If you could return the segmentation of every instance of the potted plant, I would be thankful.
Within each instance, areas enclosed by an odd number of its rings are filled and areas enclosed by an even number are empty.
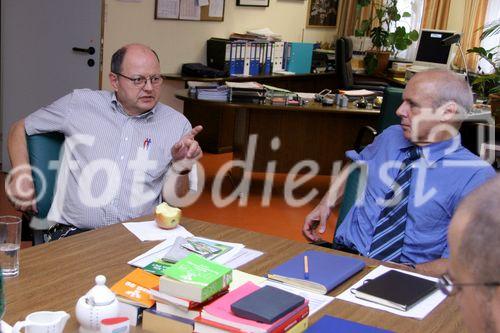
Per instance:
[[[496,46],[488,50],[487,50],[482,47],[474,47],[467,50],[467,53],[477,54],[481,58],[485,60],[492,65],[493,69],[490,73],[485,73],[479,66],[479,74],[475,76],[472,82],[472,89],[477,94],[479,99],[486,101],[488,98],[492,109],[493,115],[498,118],[500,111],[499,112],[500,94],[500,65],[499,67],[500,58],[498,51],[499,46]],[[484,29],[480,37],[481,41],[486,38],[500,33],[500,19],[498,19],[479,29]]]
[[[383,72],[387,67],[390,54],[396,55],[400,51],[406,50],[413,42],[418,40],[419,35],[416,30],[407,31],[405,27],[397,25],[401,18],[411,16],[410,12],[399,13],[397,7],[397,0],[358,0],[356,6],[358,17],[362,8],[373,4],[375,7],[375,14],[361,22],[360,29],[356,29],[355,36],[359,37],[369,35],[373,45],[373,49],[368,52],[364,59],[366,70],[368,74],[379,73]]]

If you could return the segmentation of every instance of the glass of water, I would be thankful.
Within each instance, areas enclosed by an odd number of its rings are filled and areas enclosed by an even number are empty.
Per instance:
[[[19,275],[19,256],[21,236],[21,228],[22,222],[21,218],[14,216],[0,216],[0,264],[3,277],[13,277]]]

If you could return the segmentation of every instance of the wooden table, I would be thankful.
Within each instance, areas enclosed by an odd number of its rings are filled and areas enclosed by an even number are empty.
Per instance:
[[[311,102],[304,106],[280,106],[265,104],[205,101],[199,100],[189,95],[186,89],[176,92],[176,97],[184,101],[184,113],[193,125],[203,125],[205,129],[197,137],[203,149],[210,152],[220,152],[232,150],[234,159],[243,160],[247,158],[248,141],[251,134],[258,134],[252,172],[265,172],[269,161],[277,161],[276,172],[281,173],[288,173],[293,166],[304,160],[313,160],[317,162],[320,169],[318,174],[331,175],[332,162],[345,159],[345,151],[353,148],[357,133],[361,127],[368,125],[375,127],[380,111],[373,109],[342,108],[335,106],[327,107],[315,102]],[[271,142],[277,136],[281,142],[279,149],[275,150],[271,148]],[[236,171],[233,175],[238,176]]]
[[[94,284],[94,277],[99,274],[106,275],[108,287],[134,269],[125,263],[154,246],[158,242],[141,242],[120,223],[110,227],[77,235],[48,244],[41,245],[21,250],[20,257],[20,277],[5,280],[6,310],[4,320],[11,324],[23,319],[31,312],[45,310],[63,310],[70,313],[71,317],[66,326],[65,332],[75,332],[78,326],[74,310],[78,298],[86,293]],[[400,332],[451,332],[460,332],[464,331],[454,299],[448,298],[423,321],[406,318],[339,300],[335,300],[311,318],[312,323],[326,313],[347,319]],[[306,244],[240,229],[184,218],[181,224],[195,235],[216,239],[244,243],[247,247],[263,251],[264,255],[240,268],[243,271],[259,275],[265,274],[273,267],[306,249],[337,252]],[[372,268],[368,267],[334,290],[331,295],[337,295],[363,276]],[[367,263],[373,265],[377,261],[365,259]],[[136,327],[135,332],[142,332],[141,327]]]

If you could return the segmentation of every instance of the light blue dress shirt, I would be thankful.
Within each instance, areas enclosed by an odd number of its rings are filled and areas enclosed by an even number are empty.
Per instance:
[[[172,161],[171,148],[181,137],[191,130],[191,124],[181,113],[159,102],[152,110],[137,116],[128,116],[113,92],[78,89],[49,105],[34,112],[25,119],[26,134],[30,135],[56,131],[64,134],[66,139],[64,144],[65,154],[59,172],[54,200],[47,217],[49,221],[72,225],[82,229],[91,229],[98,228],[152,213],[161,199],[161,193],[165,178]],[[194,167],[189,176],[191,190],[195,191],[197,183],[196,171]],[[79,137],[92,140],[88,142],[75,143]],[[137,171],[135,167],[148,164],[149,168]]]
[[[495,175],[493,168],[461,145],[459,133],[455,138],[426,146],[423,150],[423,157],[414,163],[408,207],[408,213],[401,262],[417,264],[448,257],[447,232],[451,218],[460,201],[470,192]],[[384,198],[399,170],[397,166],[388,169],[389,161],[402,162],[405,157],[403,150],[413,144],[405,138],[400,124],[388,128],[359,154],[354,151],[348,151],[345,156],[358,163],[365,163],[367,168],[367,181],[361,200],[351,208],[335,235],[335,242],[355,249],[364,255],[368,255],[376,223],[383,207],[380,201]]]

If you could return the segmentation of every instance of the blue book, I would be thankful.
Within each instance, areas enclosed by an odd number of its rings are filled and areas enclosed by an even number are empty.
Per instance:
[[[322,294],[326,294],[332,290],[337,286],[364,268],[365,264],[362,260],[345,256],[336,255],[324,252],[309,250],[292,258],[286,262],[269,271],[268,278],[301,288]],[[308,275],[306,278],[304,263],[306,255],[308,260]]]
[[[389,333],[393,332],[375,327],[365,325],[331,316],[324,316],[318,321],[307,329],[304,333],[323,333],[332,332],[339,333]]]

